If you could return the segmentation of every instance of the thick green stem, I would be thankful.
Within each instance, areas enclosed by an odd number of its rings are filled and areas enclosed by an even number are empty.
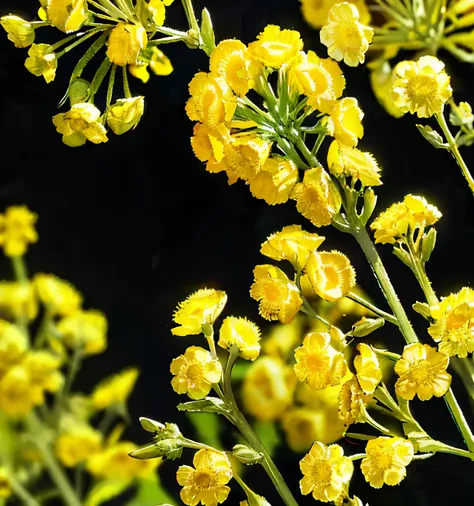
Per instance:
[[[199,34],[199,27],[194,11],[193,5],[191,0],[182,0],[182,2],[188,22],[189,26],[189,28],[193,30],[198,34]]]

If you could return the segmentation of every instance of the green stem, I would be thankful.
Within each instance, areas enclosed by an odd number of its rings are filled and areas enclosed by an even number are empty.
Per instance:
[[[57,59],[58,58],[70,51],[91,37],[98,33],[102,31],[109,30],[109,26],[102,25],[96,28],[90,30],[85,34],[81,37],[77,39],[77,34],[61,41],[63,43],[68,41],[71,39],[76,38],[77,40],[56,54]]]
[[[420,256],[414,251],[413,242],[409,237],[407,246],[411,261],[411,269],[415,276],[424,294],[427,301],[430,306],[434,306],[438,304],[438,299],[431,285],[431,283],[427,276],[425,268],[420,259]]]
[[[398,326],[398,322],[396,318],[392,315],[382,310],[354,292],[349,292],[346,297],[355,302],[356,302],[379,316],[383,317],[387,321],[392,324]]]
[[[18,283],[26,288],[29,282],[27,271],[23,256],[16,256],[11,258],[13,268],[15,277]],[[23,312],[17,317],[17,324],[21,329],[26,337],[30,340],[30,334],[28,324],[28,316],[25,311],[21,311]]]
[[[89,101],[93,101],[94,97],[102,83],[110,68],[113,63],[106,57],[96,72],[91,82],[90,87],[90,96]]]
[[[194,11],[193,5],[191,0],[182,0],[182,4],[187,18],[190,29],[194,30],[198,35],[200,31],[199,27]]]
[[[13,473],[9,473],[8,478],[8,483],[11,489],[16,496],[21,500],[24,505],[29,506],[41,506],[41,503],[36,500],[34,496],[32,496],[26,488],[14,477]]]
[[[296,146],[304,157],[311,168],[320,167],[321,165],[315,154],[312,153],[306,145],[300,133],[295,130],[288,132],[288,137],[291,142]]]
[[[439,113],[435,115],[439,125],[442,130],[449,145],[450,151],[452,155],[455,159],[460,169],[468,184],[471,191],[474,196],[474,179],[471,174],[461,154],[454,138],[447,124],[443,113]]]
[[[115,78],[117,66],[118,65],[114,64],[110,72],[106,99],[106,108],[108,109],[111,103],[112,99],[115,80]]]
[[[125,65],[124,67],[122,67],[123,82],[123,86],[124,92],[126,98],[131,98],[131,93],[128,80],[127,69]]]

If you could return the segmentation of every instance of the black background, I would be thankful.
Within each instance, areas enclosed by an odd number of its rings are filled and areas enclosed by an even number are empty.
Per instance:
[[[72,149],[63,145],[51,122],[80,49],[60,60],[56,80],[49,85],[28,73],[23,65],[27,50],[16,49],[4,34],[0,39],[0,83],[3,99],[0,168],[0,208],[25,203],[38,214],[39,243],[31,248],[27,261],[31,271],[53,272],[72,281],[85,296],[86,306],[103,310],[109,318],[109,348],[105,354],[86,361],[77,387],[88,392],[98,379],[132,363],[143,371],[130,405],[134,419],[127,435],[139,443],[147,440],[136,419],[141,415],[163,420],[178,421],[188,427],[174,407],[179,400],[169,385],[169,361],[197,339],[171,337],[171,314],[177,302],[204,285],[226,290],[230,298],[225,314],[246,315],[266,327],[248,294],[254,265],[267,261],[258,253],[261,241],[284,225],[299,223],[310,230],[311,226],[297,214],[292,203],[271,207],[253,198],[243,183],[228,187],[225,175],[209,175],[194,157],[188,141],[193,127],[184,112],[188,83],[197,70],[207,70],[207,56],[177,44],[164,48],[176,69],[170,77],[152,76],[147,85],[131,78],[132,93],[146,95],[146,112],[137,130],[120,137],[111,134],[107,144]],[[415,131],[415,118],[392,119],[378,106],[368,86],[367,69],[343,69],[348,82],[345,94],[357,97],[365,113],[365,135],[359,147],[372,152],[382,165],[384,185],[377,190],[379,197],[377,213],[409,193],[424,195],[443,212],[436,249],[429,265],[429,273],[439,296],[469,284],[473,278],[472,247],[474,243],[473,198],[449,153],[436,151]],[[412,464],[402,486],[372,491],[357,472],[351,489],[372,506],[403,504],[425,506],[460,500],[474,503],[474,463],[447,455],[439,455],[429,460]],[[295,0],[223,1],[196,2],[197,11],[206,5],[211,12],[218,40],[235,37],[250,43],[268,22],[301,31],[306,49],[315,49],[324,57],[317,33],[304,24]],[[349,255],[356,268],[359,282],[380,305],[384,304],[372,273],[354,241],[331,228],[324,228],[325,249],[337,248]],[[462,445],[441,399],[422,404],[414,402],[414,409],[428,431],[452,444]],[[405,267],[391,255],[389,246],[379,249],[406,308],[423,296]],[[472,100],[472,67],[442,55],[447,64],[458,100]],[[297,465],[300,456],[281,451],[278,463],[295,491],[300,477]],[[1,0],[0,14],[15,13],[31,20],[39,4],[29,1],[18,3]],[[250,474],[258,492],[279,504],[265,478],[257,471]],[[178,1],[169,10],[169,26],[186,28]],[[173,477],[177,465],[169,463],[162,467],[162,477],[172,490],[179,491]],[[41,29],[35,42],[57,41],[56,31]],[[429,343],[424,322],[415,313],[410,313],[422,339]],[[401,336],[384,329],[392,349],[402,349]],[[461,386],[455,381],[454,386],[467,413],[470,409]],[[6,259],[0,265],[2,277],[12,277]],[[463,150],[467,163],[474,168],[473,150]],[[301,504],[312,504],[312,498],[301,498]],[[237,504],[237,494],[229,498],[229,504]],[[356,452],[359,448],[346,444],[347,451]]]

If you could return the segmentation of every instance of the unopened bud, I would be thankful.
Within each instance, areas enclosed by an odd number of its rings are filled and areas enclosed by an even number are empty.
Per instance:
[[[422,241],[422,248],[421,257],[424,262],[428,261],[434,249],[436,242],[437,233],[435,228],[431,228],[428,233],[425,234]]]
[[[362,224],[366,224],[372,215],[376,205],[377,200],[377,196],[372,188],[367,188],[364,193],[364,205],[363,210],[361,216]]]
[[[205,52],[209,55],[215,47],[215,36],[213,28],[212,22],[209,11],[205,7],[202,12],[202,18],[200,32],[202,41],[202,45]]]
[[[431,318],[431,313],[430,306],[426,303],[421,302],[417,302],[412,305],[412,306],[414,310],[420,314],[429,321]]]
[[[120,99],[114,104],[108,108],[107,115],[107,124],[116,135],[121,135],[135,128],[139,122],[144,112],[144,97],[141,96],[130,98]]]
[[[160,431],[165,428],[165,425],[161,423],[151,419],[144,417],[140,417],[139,420],[143,428],[147,431],[152,433],[156,433]]]
[[[8,15],[0,17],[0,23],[7,33],[8,34],[7,38],[18,48],[25,48],[31,45],[35,39],[35,31],[32,24],[15,15]]]
[[[241,463],[248,465],[252,465],[258,463],[263,459],[263,455],[252,448],[242,444],[238,444],[233,447],[232,452],[233,456],[237,458]]]
[[[170,438],[157,441],[152,444],[144,446],[130,453],[130,457],[141,460],[156,458],[164,458],[173,460],[181,456],[183,449],[181,440],[176,438]]]
[[[368,335],[384,325],[385,323],[385,319],[381,317],[375,318],[376,319],[371,318],[361,317],[363,318],[354,324],[350,333],[354,337],[364,337]]]
[[[331,344],[336,350],[341,351],[345,348],[347,344],[345,335],[338,327],[332,326],[329,329],[329,333],[331,340]]]

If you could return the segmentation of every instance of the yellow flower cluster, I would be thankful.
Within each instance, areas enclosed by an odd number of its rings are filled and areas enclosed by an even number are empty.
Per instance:
[[[0,214],[0,244],[3,248],[5,255],[11,257],[21,256],[26,252],[28,244],[37,242],[38,236],[35,227],[37,216],[33,213],[25,206],[13,206],[8,208],[4,214]]]

